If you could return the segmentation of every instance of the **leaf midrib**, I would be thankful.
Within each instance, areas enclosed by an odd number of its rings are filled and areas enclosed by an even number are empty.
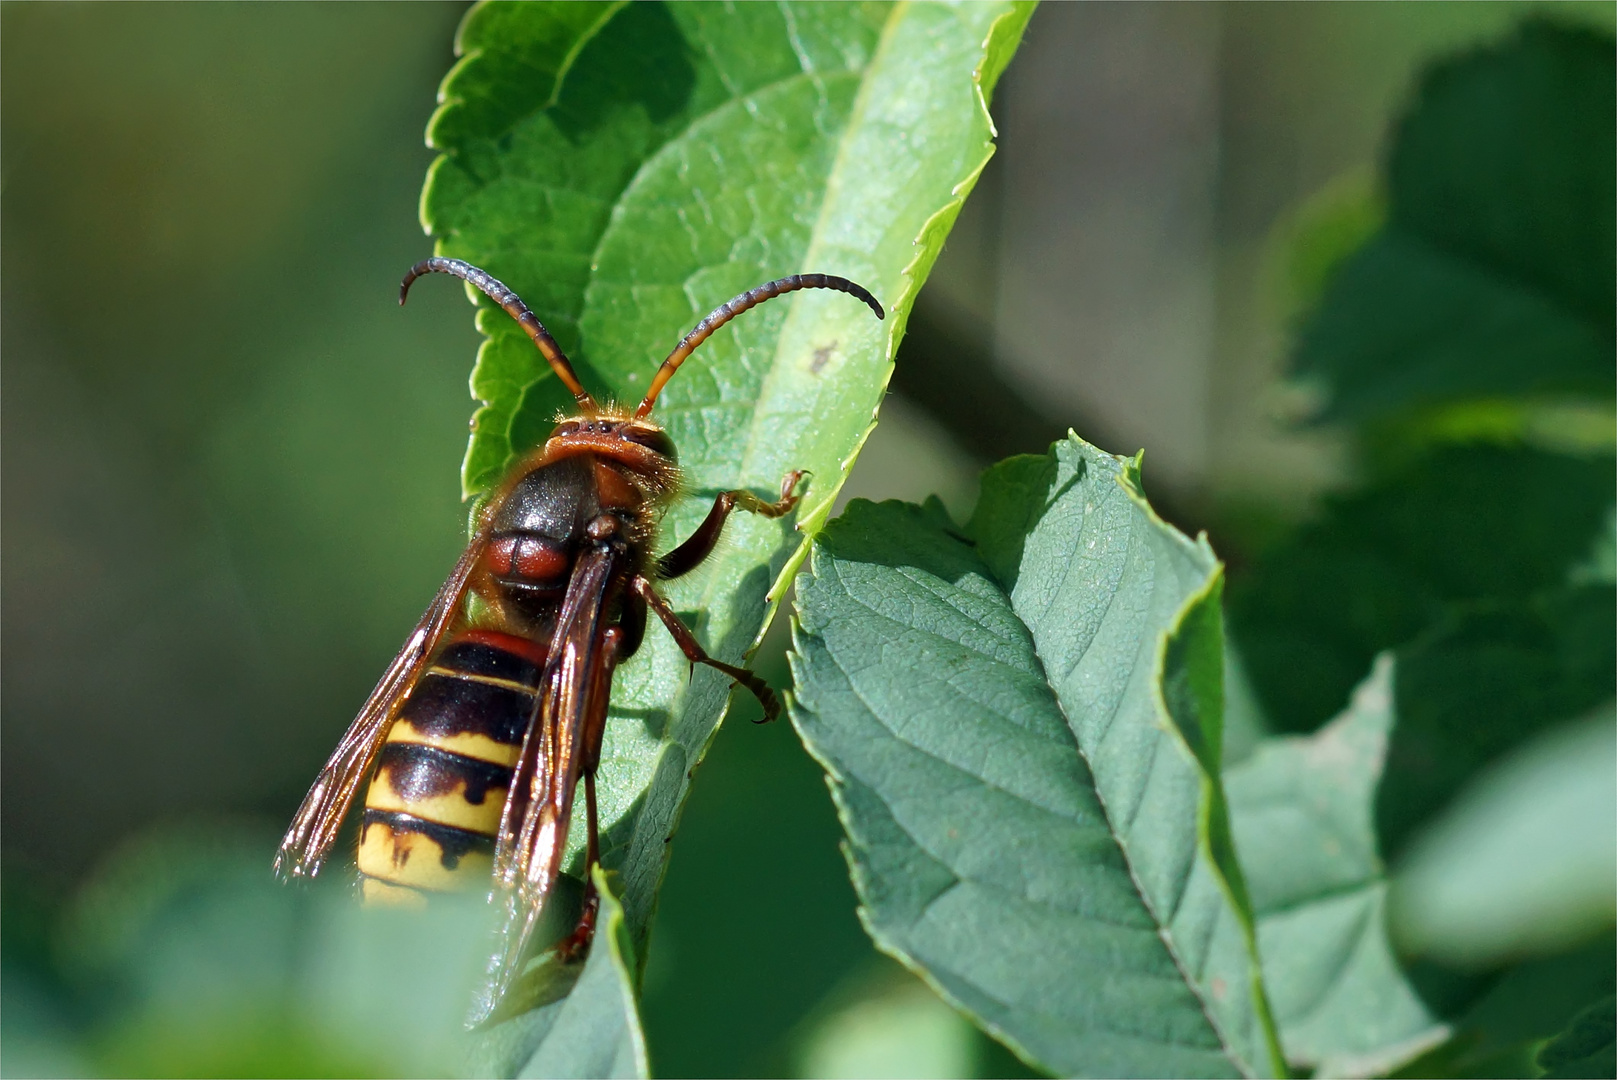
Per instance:
[[[1235,1049],[1223,1026],[1214,1015],[1202,987],[1192,974],[1171,931],[1171,921],[1164,919],[1144,887],[1135,869],[1126,838],[1115,828],[1111,810],[1098,783],[1090,783],[1101,818],[1098,824],[1117,846],[1121,864],[1128,875],[1134,895],[1142,905],[1151,924],[1151,928],[1138,928],[1160,942],[1177,972],[1177,981],[1192,994],[1218,1044],[1217,1051],[1239,1071],[1250,1074],[1251,1067]],[[1069,816],[1029,800],[994,783],[985,777],[978,776],[905,739],[890,727],[850,678],[847,685],[869,714],[874,717],[895,741],[1016,800],[1067,822],[1076,821]],[[1054,684],[1050,682],[1030,627],[1028,627],[1034,662],[1039,666],[1033,677],[1042,679],[1051,702],[1058,711],[1072,738],[1070,744],[1092,778],[1095,774],[1089,757],[1076,737],[1076,729]],[[1161,752],[1163,739],[1171,737],[1167,731],[1158,730],[1152,741],[1152,768]],[[918,838],[906,828],[906,833],[919,849],[936,858],[938,857]],[[1193,871],[1192,866],[1179,884],[1181,896]],[[1140,540],[1131,531],[1129,551]],[[1089,913],[1073,912],[1079,918],[1094,918]],[[1003,584],[996,582],[1009,604],[1011,595],[1003,592]],[[1142,784],[1142,796],[1134,810],[1135,815],[1144,801]],[[1086,648],[1078,651],[1080,660],[1089,652]],[[963,880],[951,868],[951,874],[959,880]],[[1186,600],[1187,604],[1197,599],[1194,595]],[[1108,925],[1114,925],[1102,919],[1095,920]],[[872,612],[879,617],[886,618],[878,612]],[[824,644],[822,636],[813,635],[820,640]]]
[[[1163,917],[1138,875],[1126,836],[1117,829],[1112,809],[1100,784],[1096,782],[1093,787],[1107,830],[1117,845],[1134,891],[1158,930],[1157,935],[1183,982],[1195,999],[1206,1022],[1218,1041],[1218,1050],[1241,1074],[1252,1075],[1253,1068],[1236,1049],[1232,1040],[1215,1014],[1200,982],[1192,975],[1171,928],[1171,920]],[[1089,755],[1077,735],[1078,729],[1054,683],[1049,681],[1044,657],[1039,650],[1037,635],[1033,635],[1035,656],[1051,690],[1055,704],[1074,736],[1074,744],[1078,754],[1092,777],[1097,775]],[[1121,590],[1119,586],[1129,567],[1127,557],[1147,542],[1132,523],[1128,530],[1129,540],[1104,610],[1109,612]],[[1164,739],[1176,737],[1176,733],[1159,723],[1153,736],[1151,769],[1155,769]],[[1125,695],[1119,695],[1112,706],[1106,726],[1099,735],[1097,745],[1105,741],[1122,709]],[[1142,509],[1143,500],[1137,500],[1121,474],[1113,474],[1112,479],[1122,490],[1132,509]],[[1197,601],[1217,577],[1211,571],[1202,586],[1185,598],[1181,612]],[[1076,658],[1069,670],[1069,676],[1089,653],[1099,627],[1082,649],[1075,649]],[[1193,858],[1178,886],[1179,892],[1175,907],[1181,902],[1197,860]],[[1128,817],[1132,823],[1146,800],[1147,787],[1143,782],[1138,788],[1138,798]],[[1063,587],[1069,583],[1073,564],[1085,557],[1081,553],[1069,563],[1062,576]],[[1159,664],[1168,633],[1159,633],[1156,652]],[[1148,525],[1162,525],[1161,520],[1144,504]],[[1078,531],[1080,543],[1092,515],[1086,511]],[[1199,553],[1200,547],[1186,538],[1181,544],[1189,553]],[[1052,597],[1041,614],[1041,621],[1048,617],[1056,590],[1052,590]],[[1139,666],[1137,650],[1128,677],[1132,679]],[[1037,521],[1030,521],[1026,532],[1029,539],[1037,528]],[[1153,696],[1154,711],[1165,711],[1164,704]],[[1152,579],[1156,583],[1156,559],[1151,559]],[[1045,508],[1045,514],[1054,506],[1053,502]],[[1200,769],[1192,754],[1193,767]],[[1199,858],[1211,859],[1204,851]],[[1271,1033],[1275,1040],[1279,1033]]]
[[[873,54],[862,70],[839,73],[859,78],[861,86],[839,136],[838,154],[822,188],[821,204],[802,265],[808,266],[819,239],[824,233],[825,214],[837,175],[842,171],[849,143],[848,133],[855,129],[866,108],[871,74],[886,58],[894,31],[909,0],[899,0],[889,12]],[[764,400],[783,370],[783,333],[777,339],[769,369],[752,402],[751,414],[737,475],[743,484],[757,467],[757,454],[763,434],[759,425],[758,403]],[[699,594],[702,609],[711,610],[719,592],[732,592],[736,565],[741,559],[737,547],[718,553],[722,561]],[[778,577],[766,592],[764,616],[747,653],[755,649],[778,611],[783,582]],[[832,492],[811,508],[806,497],[797,510],[797,523],[810,518],[819,507],[829,503],[841,488],[846,474],[840,471]],[[812,536],[803,534],[784,563],[780,576],[788,576],[800,561]],[[825,77],[816,71],[800,71],[767,86],[801,80],[820,88]],[[722,724],[730,706],[728,697],[712,727],[715,732]],[[759,87],[745,95],[731,98],[725,105],[748,98],[766,87]],[[675,700],[682,704],[690,689],[682,686]],[[681,137],[695,124],[694,119]]]
[[[849,135],[859,129],[868,110],[874,73],[887,63],[897,28],[909,10],[910,0],[897,0],[889,11],[871,58],[859,74],[860,88],[838,138],[837,154],[823,186],[821,202],[800,271],[807,272],[813,263],[826,231],[828,209],[834,204],[833,193],[841,189],[840,178],[845,174],[852,141]],[[785,363],[783,333],[777,340],[771,364],[759,389],[758,402],[771,397],[773,388],[790,374]],[[810,503],[806,496],[798,511],[798,521],[813,520],[822,508],[832,503],[846,480],[846,468],[840,468],[829,492],[816,492],[817,501]],[[742,477],[754,475],[762,434],[758,413],[755,409],[744,445],[740,473]],[[777,599],[768,605],[761,634],[769,625],[778,606],[781,582],[775,581],[768,594]],[[782,574],[790,573],[812,535],[802,535],[793,556],[786,561]],[[887,365],[890,378],[892,339],[889,331],[883,360]],[[889,314],[895,325],[903,318],[893,302]],[[876,397],[885,389],[887,378],[883,378]]]

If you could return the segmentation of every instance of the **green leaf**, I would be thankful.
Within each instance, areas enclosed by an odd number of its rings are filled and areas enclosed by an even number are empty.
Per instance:
[[[815,542],[811,574],[800,581],[793,667],[799,689],[791,714],[807,746],[825,766],[849,838],[848,855],[864,921],[875,940],[1029,1060],[1066,1075],[1276,1075],[1283,1069],[1259,979],[1251,924],[1219,782],[1223,657],[1218,602],[1221,569],[1204,542],[1191,542],[1154,517],[1140,492],[1137,463],[1117,460],[1072,437],[1043,457],[1014,458],[988,471],[969,537],[949,525],[940,508],[856,502]]]
[[[1613,995],[1617,940],[1609,933],[1573,952],[1517,963],[1492,982],[1481,995],[1452,1021],[1454,1035],[1448,1042],[1400,1068],[1394,1075],[1413,1078],[1443,1076],[1479,1078],[1536,1075],[1535,1058],[1547,1041],[1564,1033],[1590,1004]]]
[[[1337,177],[1284,216],[1273,229],[1266,258],[1267,281],[1287,322],[1298,321],[1314,311],[1339,267],[1383,227],[1386,220],[1385,196],[1367,170],[1356,170]]]
[[[96,873],[71,906],[61,934],[65,964],[87,1003],[88,1038],[102,1076],[452,1075],[468,1049],[463,1021],[492,933],[489,908],[472,897],[446,897],[423,911],[357,906],[350,882],[334,877],[306,889],[286,889],[264,870],[276,838],[224,827],[199,825],[142,836],[124,846]]]
[[[1382,655],[1345,712],[1312,736],[1271,740],[1226,776],[1236,838],[1257,918],[1264,974],[1289,1060],[1323,1075],[1373,1075],[1407,1063],[1411,1075],[1444,1075],[1448,1069],[1499,1068],[1498,1055],[1515,1055],[1544,1023],[1559,1023],[1566,993],[1547,999],[1538,984],[1549,981],[1577,996],[1589,982],[1574,961],[1565,977],[1554,974],[1569,961],[1519,968],[1497,989],[1466,1009],[1487,986],[1410,958],[1410,952],[1471,967],[1556,950],[1609,929],[1612,920],[1611,879],[1617,864],[1609,823],[1617,808],[1610,717],[1552,745],[1467,796],[1416,848],[1413,864],[1390,879],[1375,818],[1381,789],[1390,782],[1389,754],[1419,721],[1404,709],[1414,659]],[[1528,1018],[1517,998],[1524,994],[1543,1004]],[[1477,767],[1462,746],[1447,751]]]
[[[1377,794],[1376,817],[1384,856],[1396,861],[1413,833],[1446,807],[1479,771],[1563,719],[1581,714],[1608,700],[1617,681],[1617,589],[1595,585],[1564,589],[1526,602],[1480,606],[1457,616],[1399,653],[1396,696],[1399,723],[1389,748],[1385,776]]]
[[[1321,515],[1231,583],[1229,617],[1249,677],[1271,723],[1287,731],[1311,730],[1340,709],[1378,651],[1401,646],[1441,622],[1452,606],[1488,599],[1522,599],[1563,584],[1576,566],[1589,563],[1597,542],[1610,535],[1613,491],[1617,478],[1612,457],[1569,456],[1520,447],[1464,446],[1425,455],[1358,492],[1326,500]]]
[[[1608,995],[1579,1014],[1564,1032],[1548,1042],[1538,1054],[1537,1062],[1546,1078],[1573,1080],[1577,1078],[1617,1077],[1617,998]]]
[[[516,4],[481,4],[468,13],[456,36],[455,52],[461,59],[444,79],[440,93],[441,105],[430,120],[427,137],[430,146],[455,152],[476,142],[500,139],[533,113],[555,106],[564,82],[586,46],[623,5],[623,0],[612,2],[582,2],[551,6],[540,18]]]
[[[1513,755],[1473,783],[1450,809],[1416,838],[1400,868],[1392,896],[1393,925],[1402,949],[1472,970],[1525,956],[1555,953],[1611,928],[1617,919],[1613,882],[1617,877],[1617,840],[1611,824],[1617,817],[1617,730],[1609,704],[1600,714],[1573,726],[1555,730]]]
[[[1612,398],[1617,249],[1614,226],[1617,95],[1612,39],[1606,34],[1530,21],[1512,41],[1435,66],[1423,78],[1414,106],[1394,136],[1387,172],[1388,225],[1338,269],[1323,301],[1304,330],[1294,360],[1296,373],[1325,392],[1322,419],[1358,419],[1459,398],[1570,393]]]
[[[636,964],[622,908],[613,890],[611,877],[596,867],[592,875],[600,900],[596,935],[583,969],[565,995],[482,1034],[466,1075],[511,1075],[523,1077],[645,1077],[651,1074],[634,991]]]
[[[1272,739],[1225,776],[1237,846],[1255,910],[1265,979],[1289,1062],[1328,1077],[1379,1074],[1444,1038],[1448,1029],[1432,1014],[1402,970],[1389,942],[1386,912],[1388,877],[1378,849],[1373,817],[1374,799],[1394,721],[1392,657],[1381,657],[1344,712],[1312,736]]]
[[[1572,568],[1569,575],[1569,582],[1576,585],[1604,583],[1610,585],[1617,584],[1617,505],[1608,512],[1606,526],[1596,537],[1587,558]]]
[[[587,387],[623,401],[641,396],[658,360],[709,309],[747,287],[795,271],[846,274],[870,288],[889,309],[885,324],[848,296],[812,291],[766,305],[718,332],[670,385],[656,412],[677,443],[690,497],[675,505],[664,520],[663,545],[690,533],[717,491],[741,487],[772,494],[790,468],[813,472],[795,525],[738,515],[727,526],[725,544],[703,570],[671,584],[668,597],[713,655],[736,663],[753,647],[808,536],[820,526],[872,423],[910,307],[993,146],[986,98],[1018,42],[1031,8],[1023,3],[780,5],[633,4],[621,8],[486,4],[469,13],[431,137],[444,154],[430,172],[421,211],[442,252],[480,264],[520,293],[574,358]],[[654,630],[639,653],[618,672],[600,773],[604,863],[622,873],[625,926],[639,956],[685,791],[728,702],[729,681],[704,667],[694,675],[667,637]],[[480,407],[462,475],[468,494],[488,487],[513,457],[548,435],[557,408],[570,402],[531,345],[504,314],[482,300],[477,323],[487,335],[471,379]]]

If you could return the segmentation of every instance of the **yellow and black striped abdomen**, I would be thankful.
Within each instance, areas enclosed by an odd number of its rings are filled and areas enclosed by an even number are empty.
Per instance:
[[[358,862],[364,896],[370,902],[420,902],[421,894],[487,886],[495,837],[523,738],[532,719],[544,650],[530,641],[501,634],[470,631],[447,645],[405,700],[382,748],[367,796],[361,828]]]

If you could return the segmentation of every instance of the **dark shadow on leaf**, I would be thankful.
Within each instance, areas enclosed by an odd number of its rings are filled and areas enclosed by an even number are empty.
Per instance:
[[[525,387],[511,421],[510,438],[513,454],[517,457],[543,444],[555,428],[558,412],[576,413],[576,404],[557,378],[547,374]],[[584,364],[575,360],[575,367],[586,386],[599,386],[600,382]]]
[[[609,113],[626,106],[641,106],[654,123],[665,122],[687,106],[696,81],[691,48],[663,3],[632,3],[623,8],[599,34],[587,44],[562,87],[560,98],[552,111],[552,119],[569,138],[578,143],[600,126]]]
[[[668,710],[660,708],[641,709],[614,707],[611,713],[611,721],[639,721],[643,726],[647,734],[660,741],[666,731],[670,718]]]
[[[1060,468],[1054,454],[1016,456],[996,464],[985,474],[981,497],[966,530],[980,544],[992,575],[1008,593],[1014,590],[1020,571],[1025,543],[1038,521],[1069,487],[1082,479],[1087,468],[1081,457],[1077,458],[1078,467],[1070,483],[1039,504],[1022,496],[1025,491],[1051,490]],[[990,475],[997,479],[989,483]]]
[[[1548,728],[1609,700],[1617,670],[1617,592],[1610,585],[1564,589],[1526,602],[1479,604],[1453,614],[1447,621],[1399,653],[1396,691],[1398,724],[1389,743],[1385,771],[1377,793],[1376,818],[1380,850],[1389,861],[1397,860],[1410,836],[1441,811],[1483,769]]]

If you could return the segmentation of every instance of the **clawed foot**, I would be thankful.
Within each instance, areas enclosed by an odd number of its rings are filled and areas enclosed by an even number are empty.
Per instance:
[[[564,963],[568,964],[577,962],[586,958],[594,935],[599,907],[599,897],[592,883],[586,897],[583,911],[572,934],[557,946],[557,956]]]

